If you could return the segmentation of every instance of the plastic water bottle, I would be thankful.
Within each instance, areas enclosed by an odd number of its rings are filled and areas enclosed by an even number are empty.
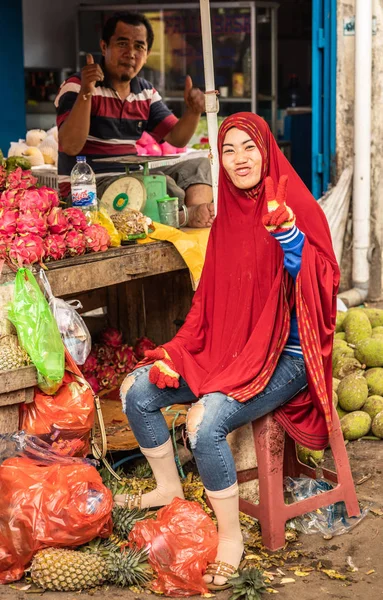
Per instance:
[[[90,166],[86,161],[86,156],[76,156],[76,163],[71,172],[71,186],[72,206],[81,209],[85,214],[89,224],[92,222],[92,213],[96,212],[98,208],[97,203],[97,194],[95,174]]]

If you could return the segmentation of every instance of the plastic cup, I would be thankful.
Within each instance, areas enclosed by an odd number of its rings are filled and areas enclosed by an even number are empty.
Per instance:
[[[163,197],[165,198],[158,199],[157,202],[160,220],[161,223],[175,228],[179,228],[179,218],[178,197]]]

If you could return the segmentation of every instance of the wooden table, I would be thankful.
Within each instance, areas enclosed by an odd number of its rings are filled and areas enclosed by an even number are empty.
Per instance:
[[[122,330],[126,343],[133,344],[137,338],[146,335],[159,344],[172,338],[188,312],[193,294],[189,272],[184,261],[173,245],[167,242],[154,242],[146,244],[134,244],[117,248],[110,248],[107,252],[94,253],[49,263],[46,273],[55,297],[78,298],[83,306],[82,312],[106,306],[109,325]],[[3,398],[3,407],[0,399],[0,412],[3,411],[3,421],[9,422],[12,410],[12,427],[14,427],[18,410],[18,403],[25,401],[25,396],[19,386],[21,369],[7,374],[9,392]],[[92,335],[106,324],[102,318],[85,319]],[[16,274],[5,265],[0,283],[12,282]],[[0,433],[11,430],[5,426],[0,416]],[[28,380],[37,376],[30,367]],[[32,268],[36,276],[39,268]]]

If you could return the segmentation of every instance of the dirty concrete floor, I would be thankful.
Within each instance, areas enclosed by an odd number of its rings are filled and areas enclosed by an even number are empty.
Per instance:
[[[356,486],[359,500],[364,504],[372,504],[375,514],[371,512],[356,528],[348,533],[325,541],[320,534],[310,535],[300,534],[297,541],[289,545],[290,550],[295,548],[308,553],[309,556],[282,567],[287,577],[295,579],[295,583],[290,583],[278,588],[278,594],[274,595],[265,594],[262,598],[280,598],[284,600],[323,600],[327,599],[383,600],[383,441],[363,440],[349,443],[347,447],[355,482],[357,482],[368,476],[364,482]],[[292,564],[315,565],[320,559],[327,568],[331,568],[347,576],[347,581],[331,580],[322,572],[312,571],[308,577],[297,577],[289,568]],[[94,600],[103,600],[108,597],[118,600],[143,600],[151,597],[144,593],[140,595],[127,590],[112,587],[92,591],[91,595]],[[26,592],[5,585],[0,587],[0,600],[27,600],[28,596]],[[33,593],[33,598],[43,597],[43,600],[78,600],[79,593],[50,592],[40,593]],[[217,596],[217,600],[229,600],[230,590],[220,592]],[[357,569],[354,573],[347,570],[347,560],[349,556]],[[84,598],[91,597],[86,591],[80,594]],[[16,582],[13,586],[22,587],[23,582]]]

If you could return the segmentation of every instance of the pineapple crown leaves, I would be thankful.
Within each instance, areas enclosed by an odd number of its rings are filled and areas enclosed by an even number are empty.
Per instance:
[[[251,568],[240,570],[238,574],[230,578],[230,582],[232,586],[232,593],[229,600],[236,600],[240,598],[243,600],[261,600],[261,595],[266,592],[267,588],[266,582],[262,571],[252,566]]]
[[[116,585],[124,587],[133,585],[137,585],[141,586],[153,579],[153,572],[151,567],[147,561],[149,550],[148,548],[141,549],[124,547],[117,553],[111,553],[107,559],[108,577],[108,581]]]
[[[147,517],[148,510],[144,509],[134,508],[130,510],[127,508],[119,506],[114,506],[112,513],[113,526],[113,530],[116,535],[122,538],[126,539],[136,523],[143,520]]]

